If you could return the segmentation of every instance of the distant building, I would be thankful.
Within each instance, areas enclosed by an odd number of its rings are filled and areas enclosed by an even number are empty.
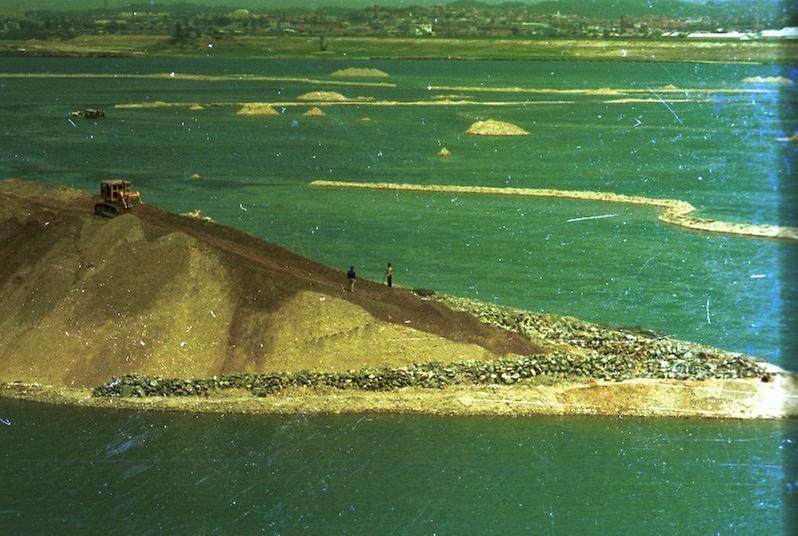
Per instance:
[[[764,30],[759,34],[763,38],[793,39],[798,39],[798,27],[785,27],[779,30]]]
[[[432,28],[432,23],[421,23],[416,26],[415,31],[415,35],[420,36],[430,36],[434,35],[433,26]]]
[[[691,39],[731,39],[746,40],[752,37],[748,34],[736,31],[731,31],[727,32],[692,32],[687,34],[687,37]]]

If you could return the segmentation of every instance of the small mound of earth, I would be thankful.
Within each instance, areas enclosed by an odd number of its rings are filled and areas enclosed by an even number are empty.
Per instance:
[[[317,107],[313,107],[305,112],[302,116],[317,117],[322,117],[327,115],[324,111]]]
[[[305,93],[297,97],[297,100],[306,101],[312,101],[335,102],[344,101],[349,100],[345,96],[338,92],[326,91],[314,91]]]
[[[447,157],[451,155],[451,152],[445,147],[444,147],[436,154],[440,157]]]
[[[202,105],[198,104],[193,104],[190,108],[190,110],[195,111],[199,111],[204,110],[204,107]]]
[[[271,105],[263,103],[245,103],[237,113],[237,115],[246,116],[274,116],[279,115],[279,112]]]
[[[514,124],[495,120],[487,120],[483,121],[478,121],[472,124],[466,132],[466,133],[475,135],[496,136],[516,136],[527,135],[528,132]]]
[[[752,84],[762,84],[785,85],[792,85],[793,81],[789,78],[778,76],[769,76],[765,77],[759,76],[755,76],[751,77],[747,77],[742,80],[743,83]]]
[[[378,78],[389,77],[389,74],[378,69],[368,68],[348,68],[342,69],[333,72],[331,76],[342,77]]]

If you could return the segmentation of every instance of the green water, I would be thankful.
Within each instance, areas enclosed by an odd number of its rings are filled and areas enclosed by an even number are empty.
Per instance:
[[[791,75],[786,67],[749,65],[481,62],[377,62],[398,87],[382,88],[313,85],[300,82],[223,82],[129,79],[0,79],[0,176],[15,176],[95,190],[99,179],[129,177],[143,193],[145,201],[176,212],[198,209],[209,216],[343,269],[354,264],[361,275],[380,280],[385,262],[393,262],[396,282],[533,310],[571,315],[606,324],[644,327],[680,337],[758,356],[794,369],[784,349],[794,344],[793,315],[798,297],[795,244],[693,232],[657,223],[654,209],[575,201],[384,192],[362,192],[310,189],[308,183],[316,179],[594,190],[687,200],[697,207],[701,216],[732,221],[796,225],[796,195],[791,180],[797,146],[777,141],[797,128],[790,110],[796,90],[741,82],[747,76]],[[535,87],[561,90],[593,88],[642,89],[652,103],[604,103],[612,97],[455,91],[483,101],[513,101],[505,107],[329,107],[325,119],[304,118],[304,108],[288,108],[277,118],[240,118],[235,107],[217,107],[194,113],[186,109],[114,110],[113,103],[146,101],[211,102],[291,100],[310,90],[333,89],[352,97],[410,101],[454,91],[429,91],[430,86]],[[324,62],[221,61],[210,59],[0,59],[0,72],[22,72],[255,74],[323,79],[346,63]],[[475,137],[463,133],[474,120],[487,118],[509,120],[529,130],[530,136],[503,139]],[[770,93],[704,94],[673,94],[690,102],[660,103],[656,88],[668,85],[698,89],[776,89]],[[108,110],[107,120],[68,122],[68,111],[93,106]],[[569,223],[568,219],[609,214],[613,217]],[[442,145],[453,151],[447,160],[435,156]],[[526,101],[574,101],[569,104],[531,104]]]
[[[784,456],[798,439],[795,425],[775,422],[707,422],[598,418],[433,418],[404,416],[291,417],[211,415],[196,416],[69,409],[1,401],[0,415],[8,424],[0,424],[0,525],[6,534],[90,534],[102,532],[132,534],[788,534],[787,514],[796,501],[796,459]]]
[[[199,209],[206,215],[342,269],[354,264],[361,275],[380,280],[385,262],[393,262],[395,282],[540,311],[571,315],[606,324],[637,326],[760,356],[795,370],[794,312],[798,297],[794,244],[692,232],[658,223],[654,209],[585,202],[438,194],[310,189],[312,179],[577,189],[682,199],[698,207],[700,217],[798,226],[794,183],[795,147],[776,140],[795,131],[794,88],[767,94],[714,95],[710,102],[605,103],[606,97],[440,91],[516,103],[505,107],[328,108],[325,119],[309,119],[293,108],[274,118],[240,118],[233,107],[187,110],[114,110],[113,103],[153,100],[214,102],[290,100],[307,91],[332,88],[347,95],[396,100],[429,99],[429,86],[516,86],[561,89],[612,87],[644,89],[650,98],[658,87],[743,88],[745,76],[796,75],[788,66],[475,62],[380,62],[367,65],[389,72],[396,88],[328,87],[292,82],[220,82],[126,79],[0,79],[0,174],[97,191],[97,181],[113,176],[132,179],[146,201],[172,211]],[[295,417],[165,414],[93,411],[0,401],[0,532],[12,534],[174,533],[178,534],[790,534],[798,480],[795,424],[584,418],[488,419],[391,416]],[[349,63],[317,62],[219,61],[211,59],[0,59],[0,72],[257,74],[322,78]],[[474,120],[489,118],[510,120],[531,132],[521,139],[472,138],[463,133]],[[105,121],[67,121],[69,111],[96,106],[109,112]],[[572,100],[570,104],[528,104],[526,100]],[[435,157],[442,145],[453,151],[450,159]],[[569,218],[615,215],[569,223]]]

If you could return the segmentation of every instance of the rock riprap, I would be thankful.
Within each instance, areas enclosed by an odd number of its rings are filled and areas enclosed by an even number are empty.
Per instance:
[[[584,355],[553,353],[539,356],[491,361],[472,361],[448,363],[420,363],[406,367],[365,369],[340,373],[301,371],[294,373],[234,374],[202,379],[180,379],[131,375],[114,378],[94,389],[93,397],[139,397],[206,396],[221,390],[244,389],[256,396],[266,396],[290,387],[323,387],[339,389],[358,389],[368,391],[384,391],[410,387],[427,388],[443,388],[450,385],[496,385],[533,384],[539,376],[548,376],[558,380],[593,378],[615,381],[637,378],[683,379],[719,379],[762,377],[764,372],[756,363],[742,356],[731,356],[716,362],[699,359],[687,360],[676,358],[642,361],[626,356],[608,356],[595,353]]]
[[[518,333],[533,341],[562,344],[583,352],[592,358],[594,365],[590,367],[595,377],[605,379],[625,379],[632,377],[686,380],[701,380],[713,378],[732,378],[761,376],[764,371],[753,359],[738,353],[725,352],[715,348],[659,335],[649,330],[601,327],[575,318],[549,315],[510,308],[463,298],[435,294],[427,297],[442,303],[455,310],[464,311],[477,317],[484,323]]]

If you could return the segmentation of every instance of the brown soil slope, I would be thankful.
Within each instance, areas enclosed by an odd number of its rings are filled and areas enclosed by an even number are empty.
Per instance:
[[[345,274],[228,227],[167,213],[148,205],[111,220],[92,215],[93,197],[75,190],[51,188],[26,181],[0,180],[0,318],[0,382],[22,381],[69,386],[94,386],[114,376],[131,373],[172,377],[209,377],[224,373],[311,370],[337,370],[438,360],[489,359],[508,354],[531,355],[541,350],[521,336],[483,324],[471,316],[419,298],[409,291],[360,280],[355,294],[343,290]]]

